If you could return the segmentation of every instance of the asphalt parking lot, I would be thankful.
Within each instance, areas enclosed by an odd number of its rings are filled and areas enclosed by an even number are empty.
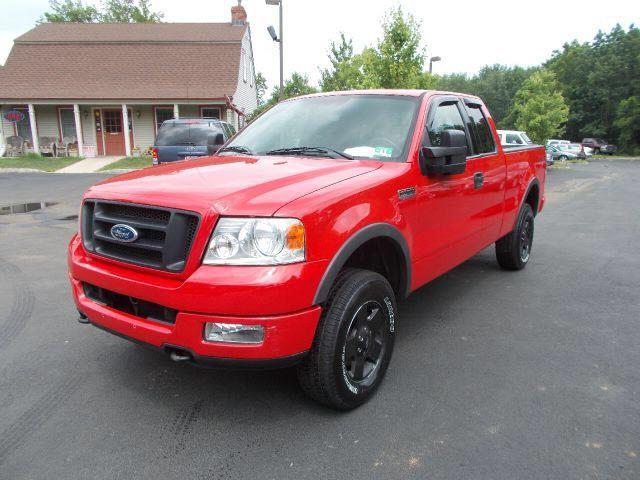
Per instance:
[[[537,219],[533,253],[529,266],[522,272],[501,272],[490,248],[412,295],[400,307],[395,353],[384,384],[372,401],[351,413],[338,413],[318,406],[302,394],[291,371],[263,372],[210,371],[171,363],[168,358],[76,321],[66,276],[65,245],[75,229],[81,191],[106,175],[0,174],[0,205],[32,201],[58,202],[44,210],[28,214],[0,216],[0,479],[127,479],[148,478],[213,479],[348,479],[640,479],[640,248],[640,161],[600,161],[549,172],[546,209]]]

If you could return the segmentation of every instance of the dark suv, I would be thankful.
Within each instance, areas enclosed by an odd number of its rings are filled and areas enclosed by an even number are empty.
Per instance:
[[[593,149],[593,153],[596,154],[600,153],[612,155],[617,149],[617,147],[613,145],[609,145],[606,141],[600,138],[584,138],[581,143],[583,147],[587,147]]]
[[[153,149],[153,165],[215,154],[214,153],[231,137],[236,133],[234,127],[228,123],[217,119],[174,119],[163,122],[158,132]]]

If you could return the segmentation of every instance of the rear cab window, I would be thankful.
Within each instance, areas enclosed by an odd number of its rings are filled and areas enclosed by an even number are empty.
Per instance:
[[[509,144],[516,144],[520,145],[524,144],[524,142],[520,137],[519,135],[515,134],[506,134],[506,143]]]

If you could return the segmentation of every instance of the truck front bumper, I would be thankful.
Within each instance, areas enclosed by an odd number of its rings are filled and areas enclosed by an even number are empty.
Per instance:
[[[140,284],[142,277],[130,278],[123,277],[119,269],[115,271],[110,263],[103,263],[87,255],[76,236],[71,242],[69,248],[69,276],[76,308],[93,325],[133,341],[149,345],[170,353],[179,354],[197,364],[208,366],[257,368],[287,366],[302,358],[311,347],[321,312],[319,305],[295,310],[290,313],[270,313],[265,315],[241,314],[234,315],[199,311],[200,302],[194,300],[193,296],[182,296],[181,291],[193,293],[193,285],[189,286],[189,278],[168,292],[161,281]],[[134,303],[140,300],[154,303],[175,310],[175,322],[157,321],[139,316],[88,297],[84,287],[85,283],[96,286],[126,297]],[[263,342],[255,344],[212,342],[203,340],[205,324],[210,322],[250,325],[261,325],[264,330]],[[287,287],[287,281],[279,286],[273,285],[245,299],[246,304],[255,300],[255,296],[266,294],[276,298],[280,296],[275,290]],[[215,300],[215,295],[209,301],[201,310],[207,310]],[[238,304],[238,310],[242,312],[243,306]],[[152,274],[146,280],[154,279]]]

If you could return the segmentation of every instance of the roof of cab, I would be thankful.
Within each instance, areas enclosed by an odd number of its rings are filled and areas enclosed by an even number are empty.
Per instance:
[[[402,96],[419,97],[423,95],[449,95],[460,96],[470,98],[479,99],[479,97],[470,94],[444,91],[432,90],[406,89],[368,89],[363,90],[336,91],[328,92],[322,92],[310,94],[295,98],[307,98],[327,96],[350,95],[389,95]]]

